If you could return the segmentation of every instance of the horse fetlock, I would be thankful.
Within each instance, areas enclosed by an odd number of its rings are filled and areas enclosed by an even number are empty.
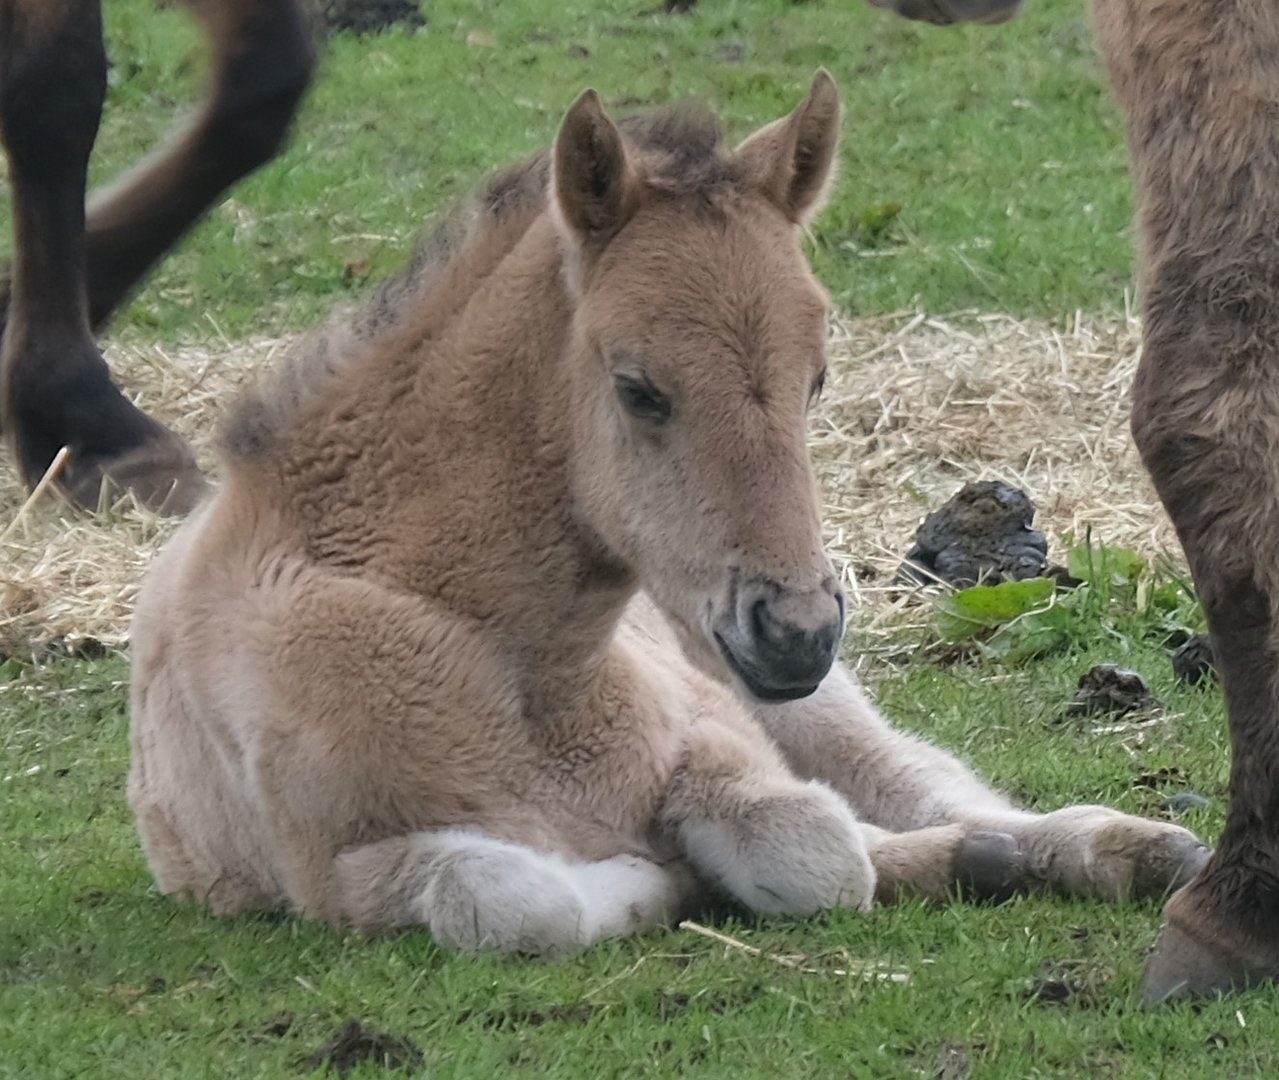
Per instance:
[[[1204,867],[1211,855],[1211,849],[1190,832],[1178,826],[1136,818],[1126,818],[1099,829],[1093,843],[1095,891],[1103,898],[1143,898],[1163,896],[1187,883]]]

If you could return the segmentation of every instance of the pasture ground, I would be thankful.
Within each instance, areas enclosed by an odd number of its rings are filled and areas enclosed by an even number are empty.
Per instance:
[[[1059,558],[1070,536],[1136,549],[1153,564],[1172,542],[1135,469],[1122,401],[1136,356],[1136,329],[1121,311],[1129,279],[1128,194],[1115,114],[1104,98],[1080,11],[1068,0],[1038,0],[1019,22],[998,31],[931,32],[834,0],[794,7],[782,0],[702,0],[703,11],[676,21],[644,12],[646,0],[510,4],[440,0],[421,33],[334,39],[290,153],[228,200],[119,318],[112,360],[149,405],[204,441],[225,396],[291,332],[398,261],[419,221],[491,167],[548,139],[565,104],[589,82],[620,108],[699,92],[715,101],[737,134],[791,106],[819,62],[831,67],[848,101],[843,184],[813,238],[814,260],[846,317],[832,325],[833,378],[812,432],[832,544],[854,603],[847,653],[893,720],[964,755],[988,778],[1035,808],[1089,800],[1157,814],[1164,796],[1191,789],[1210,802],[1181,820],[1210,839],[1220,827],[1228,757],[1218,690],[1174,686],[1164,646],[1170,623],[1195,623],[1190,603],[1152,604],[1152,591],[1176,580],[1175,562],[1073,609],[1066,638],[1052,654],[1017,666],[939,646],[934,606],[884,586],[920,517],[969,478],[1000,477],[1028,488]],[[219,921],[154,893],[122,797],[127,748],[125,621],[139,574],[170,527],[125,506],[65,521],[51,504],[26,506],[11,475],[0,472],[0,1077],[267,1077],[305,1075],[373,1048],[407,1072],[425,1076],[986,1077],[1269,1077],[1279,1072],[1276,995],[1263,990],[1200,1006],[1138,1012],[1133,993],[1159,909],[1026,897],[998,907],[907,905],[798,922],[741,920],[651,934],[556,963],[447,955],[413,931],[370,941],[279,917]],[[142,0],[108,2],[114,70],[98,174],[110,175],[152,140],[189,96],[199,65],[185,24]],[[1143,670],[1163,708],[1117,721],[1058,719],[1080,672],[1103,659]],[[388,1075],[372,1058],[348,1075]]]

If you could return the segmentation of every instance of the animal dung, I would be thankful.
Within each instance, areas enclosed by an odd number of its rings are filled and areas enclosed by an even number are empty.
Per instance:
[[[915,542],[895,576],[899,583],[922,584],[941,581],[960,587],[1039,577],[1047,571],[1047,539],[1031,527],[1036,509],[1026,493],[1001,481],[977,481],[966,484],[945,505],[928,514],[916,532]]]
[[[1134,670],[1109,663],[1103,663],[1094,666],[1080,677],[1075,694],[1063,714],[1063,718],[1100,715],[1123,716],[1135,711],[1157,708],[1159,704],[1142,676]]]
[[[1192,685],[1198,684],[1207,679],[1216,679],[1216,672],[1212,644],[1208,634],[1198,634],[1189,638],[1174,651],[1171,658],[1172,667],[1174,674],[1180,682]]]

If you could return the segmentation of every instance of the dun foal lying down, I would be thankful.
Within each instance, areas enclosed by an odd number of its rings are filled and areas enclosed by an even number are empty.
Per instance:
[[[886,726],[836,659],[844,605],[823,549],[805,441],[806,412],[822,387],[825,300],[796,243],[831,176],[840,113],[835,85],[823,72],[797,109],[728,152],[705,116],[677,110],[617,128],[589,91],[569,111],[552,150],[499,174],[357,318],[322,329],[230,421],[225,484],[159,558],[142,594],[133,630],[131,805],[159,886],[223,912],[287,906],[314,917],[372,927],[422,923],[446,946],[558,952],[674,919],[715,890],[759,912],[805,914],[838,904],[859,909],[907,890],[941,898],[959,881],[982,893],[1035,886],[1102,898],[1161,893],[1197,870],[1205,851],[1188,831],[1089,805],[1038,815],[1015,809],[947,754]]]
[[[1133,389],[1133,430],[1136,443],[1183,545],[1209,625],[1226,698],[1233,752],[1228,817],[1219,847],[1203,872],[1167,902],[1164,928],[1146,970],[1143,993],[1148,1000],[1197,995],[1279,978],[1279,554],[1279,128],[1279,7],[1269,0],[1092,0],[1097,36],[1126,120],[1144,243],[1144,339],[1141,365]],[[1020,0],[872,0],[908,16],[941,22],[1007,18]]]
[[[0,423],[21,476],[30,487],[39,480],[64,445],[71,451],[59,478],[63,492],[81,505],[96,506],[104,478],[159,510],[185,513],[206,487],[186,442],[135,408],[114,384],[92,337],[151,267],[229,186],[276,154],[313,69],[311,47],[297,0],[189,0],[209,36],[214,52],[212,87],[204,106],[181,136],[110,190],[96,195],[85,214],[86,173],[105,93],[107,68],[98,0],[0,0],[0,140],[8,157],[16,248],[8,288],[0,282]]]

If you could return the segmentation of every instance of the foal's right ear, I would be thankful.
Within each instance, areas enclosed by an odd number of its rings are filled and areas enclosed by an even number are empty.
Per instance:
[[[835,156],[839,133],[841,109],[838,90],[831,75],[823,68],[818,71],[805,98],[791,114],[765,126],[740,144],[735,151],[737,159],[768,198],[794,223],[805,226],[823,205],[835,175]]]
[[[640,183],[636,170],[628,155],[620,132],[605,113],[596,90],[588,89],[571,106],[562,123],[554,145],[552,190],[559,216],[578,243],[607,240],[625,224],[637,206]]]

